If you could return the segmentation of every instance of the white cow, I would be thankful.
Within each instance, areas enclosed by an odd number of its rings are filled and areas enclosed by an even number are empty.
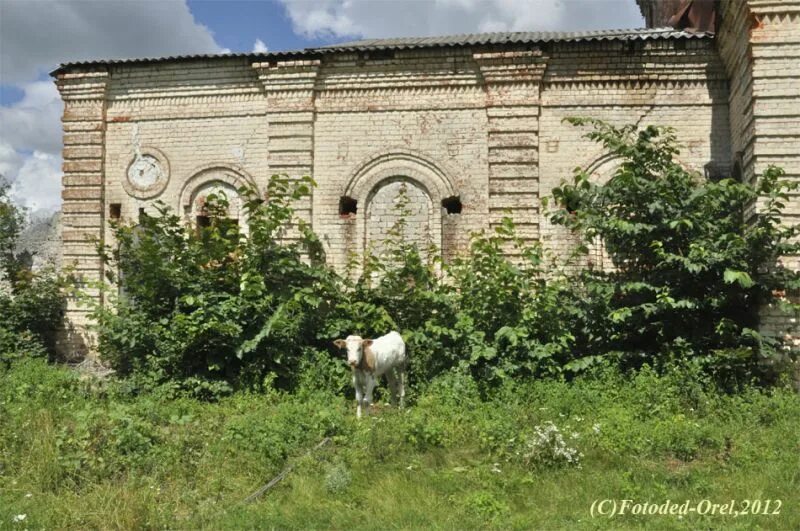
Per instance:
[[[366,415],[373,400],[373,391],[380,377],[385,374],[392,396],[392,401],[404,407],[405,384],[406,352],[405,344],[399,333],[393,331],[376,339],[363,339],[359,336],[350,335],[345,339],[339,339],[333,342],[339,348],[347,348],[347,360],[353,371],[353,382],[355,389],[357,405],[357,417],[362,417],[362,405]]]

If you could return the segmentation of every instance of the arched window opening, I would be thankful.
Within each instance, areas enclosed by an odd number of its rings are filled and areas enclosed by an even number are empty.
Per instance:
[[[242,223],[241,219],[244,214],[244,203],[237,191],[231,184],[219,181],[210,181],[202,184],[193,191],[190,197],[190,204],[185,206],[186,217],[192,222],[198,231],[214,226],[220,229],[222,233],[247,233],[247,223]]]
[[[405,177],[397,176],[386,180],[378,184],[369,197],[366,212],[366,244],[369,251],[378,256],[385,252],[393,242],[415,245],[422,255],[426,256],[431,244],[438,243],[437,230],[433,202],[425,189],[418,183]]]

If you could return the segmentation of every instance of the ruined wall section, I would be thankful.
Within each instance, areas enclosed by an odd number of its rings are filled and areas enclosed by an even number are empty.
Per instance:
[[[381,189],[400,177],[426,196],[431,205],[428,236],[450,257],[467,246],[470,231],[484,228],[488,210],[488,190],[486,94],[481,83],[481,74],[468,49],[445,50],[402,50],[383,54],[345,53],[325,57],[316,84],[314,142],[314,176],[318,184],[314,198],[314,228],[321,237],[331,263],[341,270],[352,253],[361,253],[373,240],[385,238],[385,231],[366,230],[368,219],[387,226],[392,224],[391,205],[370,205],[374,201],[394,201],[394,196]],[[463,206],[461,213],[448,213],[440,202],[448,197],[457,197]],[[356,212],[339,211],[341,198],[355,201]]]
[[[103,240],[104,156],[106,99],[109,77],[105,68],[95,68],[79,73],[63,73],[58,76],[56,83],[65,105],[62,120],[64,130],[61,251],[63,266],[72,268],[85,295],[97,302],[101,302],[101,294],[97,286],[103,279],[103,266],[96,253],[96,244]],[[78,357],[91,352],[93,340],[88,330],[88,307],[71,297],[67,302],[65,328],[59,336],[58,350],[70,357]]]
[[[770,165],[782,166],[789,180],[800,180],[800,0],[725,0],[721,2],[721,23],[717,40],[720,54],[731,80],[730,108],[735,160],[740,168],[743,179],[752,181]],[[800,316],[775,304],[762,310],[761,328],[764,333],[785,339],[796,347],[800,345]],[[785,211],[786,223],[800,223],[800,193],[793,193]],[[800,268],[800,256],[786,256],[779,265],[795,269]],[[787,293],[787,299],[797,303],[799,294]],[[800,365],[797,366],[797,381],[800,386]]]
[[[731,95],[730,105],[735,159],[740,161],[743,177],[751,180],[772,164],[783,167],[791,179],[800,179],[800,1],[751,0],[747,1],[726,1],[721,4],[721,25],[718,40],[719,51],[731,80]],[[800,222],[800,200],[792,202],[786,211],[792,223]]]
[[[575,167],[588,168],[598,182],[608,178],[617,166],[617,162],[606,156],[601,146],[582,137],[587,128],[578,128],[562,121],[568,116],[587,116],[605,120],[613,124],[666,125],[675,128],[680,141],[684,146],[678,158],[685,165],[703,175],[724,175],[729,171],[730,149],[730,131],[728,123],[727,78],[710,39],[682,39],[582,44],[558,43],[553,45],[542,83],[540,129],[540,197],[546,197],[564,180],[571,180]],[[557,256],[563,258],[571,255],[576,245],[575,238],[564,229],[550,224],[548,212],[543,212],[540,219],[543,243]],[[574,266],[607,267],[611,265],[599,241],[589,256],[575,261]]]
[[[487,98],[486,102],[489,176],[489,228],[493,229],[501,224],[503,218],[509,216],[514,220],[518,234],[524,241],[533,242],[539,239],[539,213],[540,209],[539,186],[539,131],[541,82],[548,60],[539,47],[526,50],[475,53],[473,57],[480,66]],[[513,255],[518,249],[509,248],[508,252]]]
[[[716,40],[720,56],[730,80],[729,103],[730,114],[732,161],[736,175],[746,182],[752,182],[755,175],[753,146],[754,134],[753,93],[753,62],[749,36],[754,22],[746,1],[738,1],[722,3],[720,16],[723,22],[720,26]]]
[[[263,103],[268,133],[267,147],[269,174],[285,175],[294,180],[304,176],[314,176],[313,151],[315,112],[315,93],[314,88],[320,64],[318,59],[279,61],[271,63],[255,63],[251,66],[257,73],[265,94]],[[301,200],[293,206],[299,219],[312,223],[312,198],[316,191],[312,191],[312,196]],[[286,239],[292,239],[298,236],[297,231],[291,230]]]
[[[228,190],[246,183],[264,186],[268,175],[268,126],[262,86],[247,59],[232,58],[224,61],[199,60],[159,64],[114,66],[111,70],[112,81],[108,96],[106,152],[106,193],[104,211],[108,216],[117,204],[121,210],[115,213],[124,222],[135,222],[141,213],[151,213],[156,200],[163,202],[180,215],[190,216],[194,211],[190,202],[197,197],[193,192],[213,181],[227,184]],[[131,174],[145,171],[141,187],[131,182]],[[141,165],[135,166],[139,158],[145,159]]]

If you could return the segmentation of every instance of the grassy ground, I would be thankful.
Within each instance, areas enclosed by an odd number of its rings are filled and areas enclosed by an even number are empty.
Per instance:
[[[232,396],[214,404],[187,399],[171,399],[161,392],[138,396],[126,383],[97,384],[79,381],[73,373],[30,360],[0,374],[0,529],[142,529],[328,528],[347,529],[410,528],[589,529],[800,529],[800,395],[782,391],[767,393],[751,390],[732,397],[716,393],[691,374],[677,373],[660,378],[646,371],[628,380],[612,373],[567,384],[550,381],[520,383],[483,398],[465,377],[448,376],[415,393],[413,405],[402,412],[386,407],[357,423],[350,400],[320,392]],[[735,503],[741,511],[746,500],[761,500],[760,511],[780,514],[655,516],[625,514],[610,518],[590,515],[594,500],[649,502]],[[578,464],[566,462],[556,436],[536,444],[535,431],[552,422],[563,436],[564,448],[582,452]],[[284,468],[288,461],[296,466],[284,481],[251,505],[240,502]],[[308,457],[302,455],[327,435],[332,442]]]

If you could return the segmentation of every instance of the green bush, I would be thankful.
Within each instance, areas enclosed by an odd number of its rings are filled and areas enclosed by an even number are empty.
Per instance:
[[[616,267],[613,271],[590,270],[581,275],[580,287],[596,310],[586,325],[592,334],[584,334],[579,344],[587,352],[619,352],[627,365],[667,364],[676,357],[696,359],[722,378],[768,377],[774,365],[762,364],[763,359],[779,360],[776,341],[758,333],[760,307],[775,300],[774,292],[800,288],[799,274],[779,267],[780,257],[798,253],[800,246],[797,241],[798,227],[781,223],[781,212],[798,184],[781,179],[783,171],[771,166],[752,183],[703,177],[686,169],[674,157],[680,152],[673,129],[661,127],[614,126],[588,118],[572,118],[570,123],[593,127],[586,137],[600,143],[620,164],[606,183],[595,183],[584,169],[576,168],[573,182],[553,190],[557,207],[551,220],[572,229],[587,244],[600,239]]]
[[[266,194],[271,199],[265,202],[253,188],[240,189],[248,222],[249,236],[240,235],[239,227],[226,219],[227,197],[210,195],[206,203],[210,224],[196,229],[186,225],[164,205],[157,206],[157,216],[143,216],[137,225],[113,227],[118,248],[105,250],[104,257],[114,273],[109,279],[119,293],[109,292],[110,304],[95,307],[101,355],[123,375],[146,372],[155,383],[176,380],[192,395],[215,397],[230,390],[229,384],[258,389],[267,373],[275,373],[278,385],[293,385],[305,347],[313,346],[321,321],[317,316],[330,302],[331,272],[318,264],[318,245],[312,233],[294,217],[291,203],[309,195],[310,178],[295,182],[276,176],[270,182]],[[281,239],[292,223],[300,232],[300,240],[289,244]],[[311,258],[310,264],[303,260],[304,253]],[[299,338],[311,338],[308,344]]]
[[[263,390],[266,382],[281,389],[348,391],[348,372],[330,343],[351,333],[370,338],[393,329],[401,332],[408,345],[411,387],[419,397],[427,384],[443,373],[470,375],[484,394],[513,380],[544,377],[569,378],[606,364],[632,369],[648,365],[663,374],[688,359],[701,371],[733,387],[751,381],[774,382],[785,367],[778,341],[759,334],[758,309],[780,291],[799,288],[798,274],[775,267],[780,257],[800,250],[794,240],[798,228],[780,224],[780,215],[791,188],[772,167],[753,184],[703,178],[684,169],[674,158],[679,151],[673,131],[662,127],[615,127],[590,119],[573,119],[574,124],[594,126],[588,137],[601,143],[621,164],[607,184],[592,182],[585,170],[577,169],[573,182],[554,189],[552,220],[573,230],[586,244],[602,239],[616,269],[575,271],[546,254],[541,245],[520,238],[510,217],[490,232],[474,233],[466,253],[445,264],[434,247],[422,247],[406,240],[409,197],[402,186],[395,201],[398,217],[377,254],[353,255],[343,276],[325,265],[318,239],[295,215],[291,205],[309,195],[313,181],[272,176],[264,199],[252,188],[242,188],[249,233],[246,237],[226,217],[227,197],[207,198],[208,226],[190,227],[163,205],[133,226],[114,226],[117,248],[105,250],[112,290],[104,307],[95,308],[101,353],[123,376],[134,375],[140,388],[172,389],[174,393],[214,399],[239,389]]]
[[[65,303],[64,290],[67,284],[65,279],[51,269],[35,272],[27,268],[22,257],[15,253],[19,234],[25,225],[23,211],[13,203],[8,194],[9,186],[0,178],[0,364],[7,364],[13,359],[26,356],[55,356],[56,333],[61,325]]]

